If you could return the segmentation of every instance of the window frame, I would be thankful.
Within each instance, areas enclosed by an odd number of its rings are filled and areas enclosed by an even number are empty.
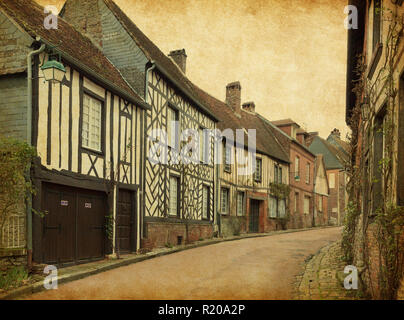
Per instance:
[[[237,194],[236,199],[236,203],[237,207],[236,210],[236,214],[238,217],[242,217],[246,216],[246,209],[245,192],[243,191],[238,191]],[[240,207],[239,204],[239,198],[240,194],[242,196],[241,209],[241,215],[239,212]]]
[[[229,215],[229,214],[230,208],[229,210],[230,204],[230,189],[226,187],[221,187],[220,192],[220,213],[223,215]],[[226,191],[227,195],[226,207],[226,211],[223,211],[223,196],[222,198],[223,191]]]
[[[262,166],[263,162],[262,158],[258,157],[256,157],[255,165],[254,180],[256,182],[262,182]],[[257,168],[258,168],[257,164],[260,163],[259,177],[258,175]]]
[[[223,143],[223,147],[222,151],[223,155],[223,168],[224,172],[229,173],[231,173],[231,159],[232,149],[231,145],[230,147],[227,146],[227,142],[224,138]],[[227,152],[229,152],[230,160],[229,158],[230,163],[227,163]]]
[[[175,106],[173,104],[169,103],[167,107],[167,145],[168,147],[173,149],[178,150],[180,145],[180,137],[179,132],[178,132],[181,126],[180,121],[179,109]],[[171,109],[172,110],[175,116],[175,121],[179,124],[177,129],[177,127],[174,128],[175,142],[173,147],[172,142],[170,136],[172,133],[171,119],[169,119],[169,114]]]
[[[210,186],[203,184],[202,187],[202,220],[206,220],[209,221],[210,219]],[[204,216],[204,212],[203,208],[204,204],[204,200],[205,200],[203,195],[204,190],[207,190],[207,195],[206,202],[207,200],[206,207],[207,211],[206,213],[206,217]]]
[[[103,155],[105,154],[105,99],[99,96],[95,93],[83,87],[83,92],[81,97],[80,124],[80,132],[79,136],[81,149],[84,149],[96,154]],[[95,149],[89,146],[83,146],[83,130],[84,118],[83,120],[84,112],[84,101],[86,95],[91,99],[93,99],[101,103],[100,118],[100,150]],[[89,130],[89,143],[91,134]],[[88,126],[91,127],[90,121]]]
[[[180,176],[179,176],[175,174],[170,174],[169,177],[169,188],[168,213],[168,217],[175,218],[180,218],[180,197],[181,189]],[[176,215],[171,214],[171,202],[170,204],[171,199],[170,194],[171,196],[171,179],[174,178],[177,182],[177,211]]]
[[[311,178],[311,165],[308,161],[306,164],[306,184],[310,184]]]
[[[377,48],[381,42],[382,30],[382,0],[373,0],[373,13],[372,34],[372,52],[374,53]],[[379,12],[377,12],[377,9],[379,9]]]
[[[304,197],[304,206],[303,210],[304,208],[303,213],[306,214],[310,214],[310,203],[311,197],[310,197],[306,195]],[[308,209],[306,213],[306,210],[306,199],[308,202]]]
[[[300,181],[301,176],[300,175],[300,158],[299,156],[295,156],[295,175],[294,173],[295,179],[296,181]]]

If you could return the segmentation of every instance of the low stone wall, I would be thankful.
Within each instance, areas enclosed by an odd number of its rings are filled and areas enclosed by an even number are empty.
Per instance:
[[[149,249],[157,247],[163,247],[167,245],[173,246],[180,244],[184,244],[187,239],[187,230],[188,228],[188,243],[196,242],[201,239],[209,239],[213,237],[214,232],[213,225],[209,223],[203,224],[189,223],[187,228],[185,223],[171,223],[147,222],[146,225],[147,235],[147,239],[143,240],[143,243],[147,245]]]

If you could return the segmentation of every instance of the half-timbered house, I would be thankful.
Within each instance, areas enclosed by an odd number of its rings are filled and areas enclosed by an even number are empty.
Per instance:
[[[221,149],[218,153],[221,159],[218,171],[219,180],[218,184],[218,210],[220,214],[220,220],[221,234],[225,236],[243,233],[261,233],[285,228],[288,217],[288,203],[289,157],[274,135],[273,129],[255,110],[255,105],[252,101],[241,105],[241,86],[239,82],[227,84],[226,91],[226,102],[220,101],[199,88],[195,88],[201,98],[205,100],[220,119],[218,127],[221,131],[223,140]],[[255,143],[254,148],[249,148],[248,138],[250,129],[255,130]],[[241,130],[244,140],[243,144],[236,140],[237,130]],[[233,139],[224,133],[229,129],[233,131]],[[284,194],[275,191],[284,190]]]
[[[215,129],[216,118],[211,111],[209,106],[198,98],[185,74],[186,54],[184,50],[174,51],[167,56],[151,41],[138,28],[112,0],[89,0],[85,1],[67,0],[60,14],[81,31],[89,35],[137,92],[141,96],[151,105],[151,110],[146,113],[147,123],[145,135],[152,138],[154,130],[160,129],[166,133],[167,140],[161,137],[145,141],[146,159],[145,168],[143,174],[145,192],[142,196],[142,237],[145,246],[156,246],[171,245],[213,236],[215,219],[214,210],[215,187],[214,180],[215,171],[213,155],[213,134],[206,139],[205,147],[210,150],[210,160],[199,163],[184,163],[179,157],[179,152],[187,141],[180,141],[180,133],[189,128],[202,133],[206,129]],[[156,147],[168,148],[167,163],[150,161],[151,151]],[[171,126],[172,122],[177,122],[175,129]]]
[[[34,262],[63,265],[101,258],[112,251],[111,245],[121,252],[134,252],[140,247],[140,203],[139,196],[143,191],[142,167],[144,160],[144,131],[146,127],[146,110],[151,109],[101,51],[85,36],[77,31],[62,18],[58,18],[57,29],[47,29],[44,25],[44,8],[29,0],[1,0],[0,6],[0,129],[2,134],[24,139],[36,147],[39,158],[32,171],[32,176],[37,192],[32,201],[32,208],[45,214],[44,218],[31,214],[31,202],[27,202],[27,212],[22,222],[27,233],[26,241],[17,244],[23,254],[27,248],[29,259],[32,251]],[[44,77],[43,66],[57,63],[66,72],[61,82],[48,81]],[[106,232],[109,228],[108,221],[112,221],[114,227],[111,236]]]

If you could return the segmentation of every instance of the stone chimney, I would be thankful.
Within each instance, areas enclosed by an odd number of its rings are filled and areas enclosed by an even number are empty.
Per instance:
[[[248,112],[255,113],[255,103],[253,102],[247,102],[243,104],[242,107],[243,110]]]
[[[233,110],[235,113],[240,115],[241,107],[241,87],[240,82],[236,81],[238,82],[229,83],[226,87],[226,104],[230,106]]]
[[[186,71],[186,61],[187,57],[185,49],[183,49],[179,50],[171,51],[168,56],[172,58],[182,71],[185,75]]]
[[[331,133],[331,136],[334,136],[340,139],[341,139],[341,134],[339,129],[335,128]]]

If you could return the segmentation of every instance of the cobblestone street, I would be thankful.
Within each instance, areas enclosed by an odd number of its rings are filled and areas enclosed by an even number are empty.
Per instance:
[[[343,255],[341,247],[341,242],[338,241],[323,248],[310,259],[306,259],[306,264],[302,273],[297,278],[295,299],[312,300],[349,300],[358,299],[357,295],[357,291],[351,290],[346,290],[343,285],[343,281],[346,276],[343,272],[346,264],[341,258]]]

